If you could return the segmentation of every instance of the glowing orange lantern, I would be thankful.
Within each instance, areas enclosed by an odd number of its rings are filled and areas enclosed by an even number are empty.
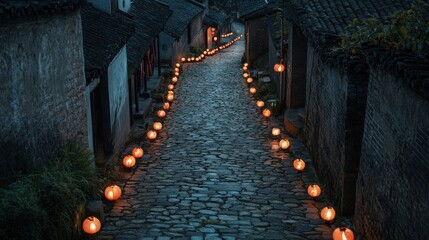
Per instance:
[[[216,28],[212,27],[210,29],[212,35],[215,34]]]
[[[253,78],[249,77],[250,78],[247,78],[246,82],[250,84],[253,82]]]
[[[298,171],[302,171],[305,167],[305,162],[301,159],[295,159],[293,163],[294,168]]]
[[[166,112],[165,111],[161,109],[162,110],[158,110],[157,112],[157,116],[160,118],[164,118],[166,116]]]
[[[310,196],[314,198],[318,197],[321,193],[321,188],[316,184],[310,184],[308,187],[307,191]]]
[[[188,57],[187,60],[189,62],[193,61],[192,60],[192,59]]]
[[[173,90],[174,89],[174,85],[173,84],[169,84],[168,87],[169,90]]]
[[[144,152],[142,148],[136,147],[134,149],[133,147],[132,154],[135,158],[141,158],[144,154]]]
[[[115,185],[111,185],[107,187],[106,188],[104,193],[107,200],[113,201],[119,199],[122,193],[121,188],[119,186]]]
[[[248,67],[248,63],[244,63],[244,66]]]
[[[243,76],[246,80],[250,75],[250,74],[246,72],[244,74],[243,72]]]
[[[213,39],[214,42],[215,40],[215,42],[219,39],[215,36]]]
[[[168,102],[169,101],[170,102],[174,100],[174,95],[172,94],[168,94],[166,98]]]
[[[163,109],[165,110],[169,110],[170,109],[170,105],[169,102],[164,102],[163,105]]]
[[[208,51],[206,50],[202,53],[205,55],[207,55]]]
[[[171,94],[174,95],[174,92],[170,90],[168,90],[167,94]]]
[[[126,155],[123,159],[123,165],[128,168],[130,168],[134,167],[136,163],[136,159],[131,155]]]
[[[288,149],[290,145],[290,143],[288,139],[282,139],[279,141],[279,145],[281,149]]]
[[[147,133],[147,138],[151,140],[154,140],[157,136],[157,132],[153,130],[149,130]]]
[[[259,99],[256,103],[257,107],[261,108],[264,107],[265,104],[264,101],[260,100]]]
[[[275,135],[275,137],[280,135],[281,132],[279,128],[274,128],[276,127],[272,128],[271,132],[274,137]]]
[[[177,67],[175,67],[174,71],[176,72],[180,72],[180,69]]]
[[[173,78],[172,76],[172,81],[173,83],[177,83],[178,79],[177,75],[176,77],[175,75]]]
[[[195,61],[195,57],[191,57],[191,61]]]
[[[92,235],[98,232],[101,228],[101,223],[99,219],[93,216],[89,216],[83,221],[82,226],[83,231],[88,234]]]
[[[335,217],[336,214],[334,208],[330,207],[332,206],[328,206],[324,208],[323,208],[320,214],[321,218],[326,221],[328,222],[332,221]]]
[[[183,56],[181,59],[182,62],[185,62],[186,60],[185,56],[184,58]]]
[[[285,68],[283,64],[275,64],[274,67],[274,71],[278,72],[282,72],[286,69]]]
[[[249,89],[249,90],[251,94],[255,94],[257,92],[256,88],[252,87]]]
[[[354,240],[354,235],[352,230],[348,228],[344,227],[339,227],[341,228],[336,228],[333,233],[333,240]]]
[[[163,126],[161,122],[154,122],[153,125],[153,129],[157,131],[161,130]]]
[[[174,75],[178,77],[180,74],[179,72],[175,72]]]
[[[265,108],[262,112],[263,117],[265,118],[269,118],[271,115],[271,111],[270,110],[266,108],[266,110]]]
[[[249,70],[248,69],[246,66],[243,66],[242,70],[245,71]]]
[[[180,68],[181,64],[180,66],[180,63],[176,63],[175,67],[176,66],[178,68]],[[183,59],[184,59],[184,58],[183,57]]]

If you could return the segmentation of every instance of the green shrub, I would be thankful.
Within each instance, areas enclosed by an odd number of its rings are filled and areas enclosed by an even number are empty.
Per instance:
[[[7,188],[0,191],[3,197],[0,201],[0,239],[72,239],[74,234],[79,231],[82,209],[88,199],[93,198],[98,183],[98,179],[93,160],[90,153],[83,147],[76,144],[69,144],[64,147],[58,159],[54,161],[37,172],[24,176]]]

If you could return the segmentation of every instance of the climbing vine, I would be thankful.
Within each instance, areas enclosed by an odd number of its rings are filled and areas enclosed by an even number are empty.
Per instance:
[[[429,4],[422,0],[418,0],[411,4],[409,8],[393,12],[386,23],[383,23],[374,17],[363,20],[354,19],[348,27],[350,34],[342,34],[341,41],[338,47],[334,48],[334,52],[345,52],[354,55],[362,50],[363,46],[370,45],[379,46],[390,51],[409,51],[421,57],[428,57],[429,41],[429,22],[428,20]]]

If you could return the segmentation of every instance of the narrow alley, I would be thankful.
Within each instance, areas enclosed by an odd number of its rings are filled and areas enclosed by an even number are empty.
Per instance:
[[[247,85],[241,76],[241,59],[244,49],[244,41],[240,40],[231,47],[200,63],[186,64],[182,71],[175,95],[175,100],[165,120],[159,137],[151,143],[137,169],[125,186],[122,197],[114,205],[113,209],[108,213],[101,233],[102,239],[312,239],[329,239],[333,231],[318,217],[318,208],[324,204],[313,200],[308,196],[299,175],[292,166],[294,158],[291,154],[275,146],[278,140],[270,136],[272,126],[280,127],[281,123],[275,118],[264,120],[249,93]],[[308,154],[297,140],[291,140],[294,153],[308,159]],[[313,176],[307,177],[305,172],[303,179],[315,180]]]

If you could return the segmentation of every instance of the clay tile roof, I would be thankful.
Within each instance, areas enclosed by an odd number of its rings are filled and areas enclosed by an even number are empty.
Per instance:
[[[238,11],[241,17],[243,17],[257,11],[262,9],[266,7],[267,6],[267,2],[264,0],[238,0],[237,3]]]
[[[134,66],[139,66],[139,65],[151,43],[162,30],[169,17],[171,16],[172,12],[169,7],[154,0],[135,0],[132,4],[130,13],[133,17],[135,28],[135,33],[130,39],[127,44],[127,53],[129,65],[130,64]]]
[[[228,18],[229,17],[225,15],[212,9],[210,9],[206,16],[207,17],[219,23],[224,23]]]
[[[165,3],[170,6],[170,9],[174,12],[168,20],[163,30],[168,34],[176,38],[180,37],[186,28],[189,23],[199,14],[204,11],[204,7],[200,4],[192,1],[182,0],[162,0],[161,2]]]
[[[0,0],[0,19],[4,20],[18,18],[28,16],[32,16],[53,14],[57,13],[62,12],[72,11],[83,6],[86,2],[86,0]]]
[[[372,0],[308,0],[304,1],[300,0],[287,0],[285,3],[289,16],[293,22],[296,22],[301,28],[311,42],[318,44],[323,43],[324,39],[323,38],[329,35],[336,36],[346,33],[347,27],[352,21],[355,18],[363,19],[371,17],[374,17],[381,20],[387,19],[390,14],[396,10],[409,6],[412,0],[380,0],[376,1]]]
[[[319,49],[322,55],[326,55],[330,46],[338,44],[338,40],[337,36],[348,32],[347,26],[351,23],[354,18],[363,19],[374,17],[382,21],[387,20],[391,13],[397,10],[403,9],[409,6],[414,0],[308,0],[284,0],[288,19],[298,25],[307,37],[312,46],[316,49]],[[392,73],[405,81],[407,85],[417,93],[427,100],[429,100],[429,65],[427,59],[420,59],[413,55],[395,54],[379,49],[375,50],[371,49],[367,49],[368,60],[372,65],[376,64],[380,67],[387,69]]]
[[[107,67],[120,50],[123,47],[134,32],[134,27],[131,18],[127,16],[119,11],[112,16],[89,5],[83,8],[81,12],[82,16],[82,22],[83,40],[85,64],[85,69],[87,73],[92,72],[95,70],[98,71],[104,67]]]

